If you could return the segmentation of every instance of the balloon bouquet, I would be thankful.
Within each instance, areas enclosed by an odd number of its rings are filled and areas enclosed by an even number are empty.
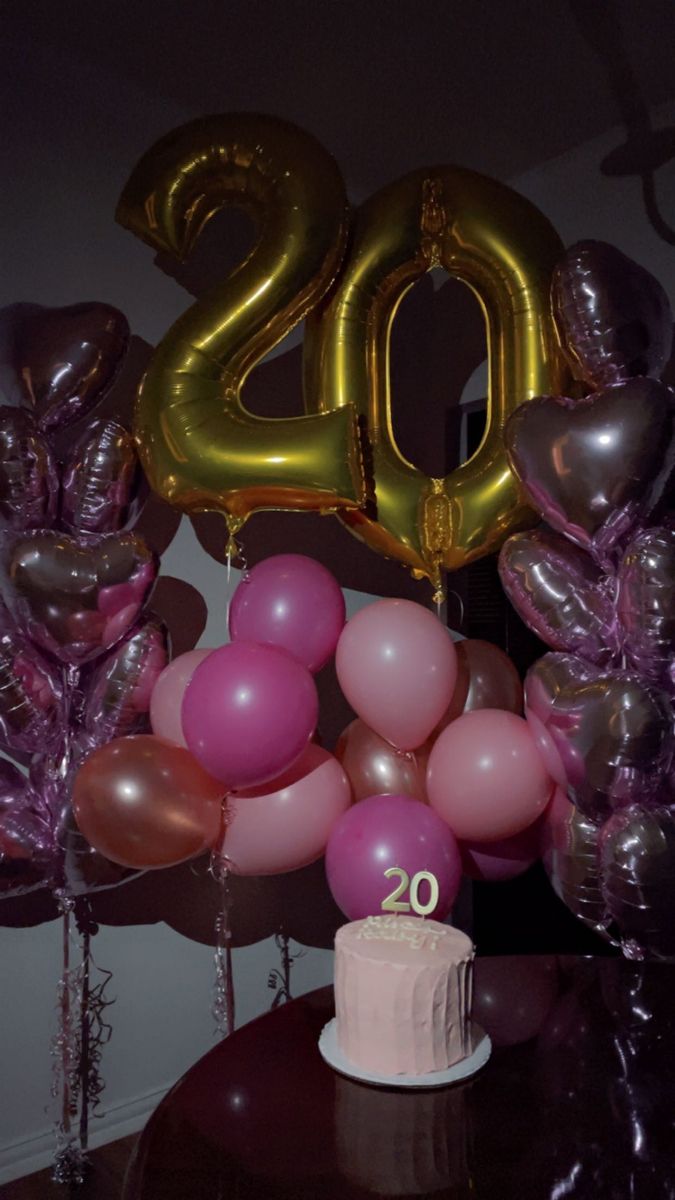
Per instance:
[[[144,726],[155,680],[168,661],[166,630],[145,608],[156,575],[157,561],[141,536],[128,530],[138,513],[141,478],[131,434],[115,420],[88,417],[114,379],[126,351],[129,331],[123,314],[105,304],[90,303],[57,309],[19,303],[0,312],[0,588],[0,738],[5,756],[0,759],[0,896],[10,897],[48,886],[58,901],[64,928],[64,968],[58,991],[60,1024],[53,1048],[56,1080],[61,1100],[55,1179],[80,1178],[89,1109],[99,1090],[97,1033],[104,1003],[100,989],[89,988],[89,941],[94,928],[86,898],[91,892],[118,884],[130,873],[101,855],[81,837],[72,819],[70,798],[73,774],[82,757],[111,738]],[[73,922],[82,938],[82,962],[72,969],[70,944]],[[78,1103],[81,1107],[78,1136],[75,1130]]]
[[[607,937],[618,940],[627,956],[675,957],[675,799],[672,780],[675,677],[675,529],[671,518],[653,516],[675,466],[673,393],[658,379],[671,353],[672,316],[665,292],[653,277],[614,248],[601,242],[580,242],[568,251],[553,275],[553,303],[563,345],[588,394],[578,398],[544,396],[520,407],[508,422],[506,435],[510,460],[533,507],[550,526],[512,536],[501,549],[500,572],[504,589],[521,617],[552,649],[528,673],[525,689],[527,720],[536,734],[545,764],[561,790],[550,813],[547,865],[555,890],[576,915]]]

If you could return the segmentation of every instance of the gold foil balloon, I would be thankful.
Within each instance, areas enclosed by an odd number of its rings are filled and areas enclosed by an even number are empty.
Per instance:
[[[355,534],[377,550],[406,564],[417,578],[427,576],[438,586],[442,569],[455,569],[497,548],[509,532],[533,522],[507,460],[501,435],[507,418],[519,404],[535,395],[560,391],[565,371],[555,334],[549,296],[552,270],[563,248],[552,226],[531,203],[502,184],[455,166],[416,170],[373,195],[359,211],[349,257],[328,303],[309,322],[307,341],[306,401],[312,412],[334,412],[353,403],[367,432],[372,460],[370,505],[340,514]],[[404,458],[395,442],[390,405],[389,348],[391,325],[404,294],[427,270],[440,266],[470,287],[481,304],[486,321],[490,375],[487,426],[483,441],[473,457],[446,478],[429,478]],[[420,397],[420,420],[424,422],[424,400]]]
[[[140,389],[135,428],[143,464],[154,489],[169,502],[189,512],[222,510],[233,533],[256,508],[279,508],[330,511],[359,506],[363,498],[362,470],[354,408],[348,404],[324,413],[296,418],[264,419],[248,413],[238,397],[248,372],[317,304],[335,278],[345,252],[349,208],[340,172],[332,157],[309,135],[279,119],[244,113],[203,118],[179,128],[155,144],[138,163],[124,189],[117,208],[117,221],[151,245],[180,259],[187,257],[207,220],[226,204],[247,209],[258,225],[258,237],[252,252],[231,276],[212,289],[174,324],[158,347]]]

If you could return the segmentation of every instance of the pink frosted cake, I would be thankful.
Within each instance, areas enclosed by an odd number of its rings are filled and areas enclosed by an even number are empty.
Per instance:
[[[432,920],[384,914],[349,923],[338,930],[335,941],[336,1036],[339,1050],[352,1064],[362,1070],[381,1075],[419,1075],[447,1069],[472,1053],[470,1022],[473,950],[471,940],[460,931]]]

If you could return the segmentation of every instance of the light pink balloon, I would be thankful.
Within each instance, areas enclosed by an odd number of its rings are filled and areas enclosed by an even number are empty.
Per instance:
[[[432,612],[418,604],[407,600],[385,599],[374,603],[361,610],[348,622],[339,639],[336,654],[336,668],[339,682],[346,698],[362,720],[390,743],[404,750],[412,750],[423,743],[440,720],[451,700],[457,676],[457,657],[455,648],[444,627]]]
[[[197,667],[211,653],[211,649],[194,649],[177,657],[162,671],[153,690],[150,703],[150,717],[153,733],[158,736],[179,746],[186,747],[182,726],[181,715],[182,704],[185,691]]]
[[[351,804],[352,794],[347,776],[335,758],[321,747],[311,743],[297,764],[277,779],[256,788],[230,794],[227,801],[228,821],[223,849],[233,872],[240,875],[270,875],[294,870],[312,863],[324,853],[330,833],[335,823]]]
[[[448,823],[458,839],[463,841],[492,842],[518,834],[534,822],[545,809],[552,794],[553,784],[538,751],[535,738],[525,720],[507,711],[483,709],[462,715],[440,734],[431,752],[427,772],[427,790],[430,804]]]

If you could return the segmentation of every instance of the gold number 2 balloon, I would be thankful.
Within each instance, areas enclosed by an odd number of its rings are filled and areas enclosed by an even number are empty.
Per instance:
[[[439,590],[442,569],[455,569],[497,548],[509,532],[534,523],[506,460],[501,432],[509,415],[524,400],[561,389],[564,370],[550,311],[550,274],[563,249],[553,227],[533,205],[503,184],[455,166],[416,171],[374,194],[358,212],[351,250],[336,287],[322,311],[311,318],[305,342],[306,402],[312,411],[329,413],[354,403],[367,431],[372,459],[369,503],[341,514],[354,533],[380,552],[405,562],[417,577],[428,576]],[[474,457],[444,479],[427,477],[400,454],[394,435],[390,410],[389,346],[391,326],[403,296],[422,274],[438,265],[469,286],[481,303],[486,323],[489,364],[488,416],[484,438]],[[424,422],[424,396],[419,396],[419,420]]]
[[[117,220],[156,249],[166,251],[180,259],[186,257],[207,220],[225,204],[239,205],[249,211],[258,225],[258,239],[249,257],[234,273],[181,316],[158,345],[140,389],[136,414],[136,434],[144,467],[154,489],[168,501],[187,511],[222,510],[233,534],[253,510],[269,507],[329,511],[356,508],[363,502],[363,478],[355,411],[349,402],[324,413],[293,418],[263,419],[247,412],[239,398],[246,375],[316,305],[335,278],[343,257],[348,229],[348,206],[342,177],[334,160],[310,135],[280,120],[245,113],[202,118],[178,129],[155,144],[138,163],[124,189],[117,210]]]

